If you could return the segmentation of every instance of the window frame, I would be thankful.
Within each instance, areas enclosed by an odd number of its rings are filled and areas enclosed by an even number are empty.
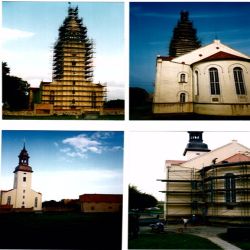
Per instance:
[[[235,86],[237,96],[238,95],[246,95],[246,90],[244,77],[243,70],[241,67],[234,67],[233,70],[233,74]]]
[[[209,69],[209,77],[210,87],[210,91],[211,95],[220,95],[221,93],[220,87],[220,83],[219,72],[217,68],[213,67],[212,67],[210,68]]]

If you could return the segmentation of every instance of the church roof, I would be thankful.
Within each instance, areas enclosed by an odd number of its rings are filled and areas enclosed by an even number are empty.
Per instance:
[[[94,202],[98,203],[100,202],[117,203],[121,203],[122,201],[122,195],[116,194],[83,194],[85,195],[80,195],[80,201],[83,202]]]
[[[16,171],[30,172],[32,173],[33,171],[31,167],[26,165],[18,165],[15,169],[14,173],[18,172]]]
[[[237,142],[237,140],[231,140],[233,141],[229,143],[225,145],[224,145],[202,155],[200,155],[187,161],[182,164],[182,166],[188,167],[193,166],[198,166],[198,167],[211,165],[213,159],[217,158],[217,162],[221,162],[233,156],[237,153],[240,152],[249,151],[249,148]]]
[[[166,160],[166,163],[169,163],[175,165],[181,164],[187,161],[181,160]]]
[[[176,57],[171,60],[172,62],[185,64],[190,65],[201,62],[204,60],[227,60],[231,59],[236,60],[241,60],[250,61],[250,57],[234,49],[233,49],[226,45],[220,42],[220,40],[214,40],[213,42],[207,45],[192,51],[181,56]]]
[[[224,160],[223,162],[230,162],[228,163],[237,162],[241,162],[250,161],[250,156],[245,155],[245,154],[238,153]]]
[[[249,59],[239,56],[229,53],[222,51],[220,51],[216,53],[205,58],[198,62],[208,61],[221,60],[237,60],[250,61],[250,59]]]

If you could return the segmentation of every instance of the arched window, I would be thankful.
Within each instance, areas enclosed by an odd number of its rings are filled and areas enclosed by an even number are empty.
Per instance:
[[[186,76],[183,72],[181,75],[180,73],[180,83],[185,83],[186,81]]]
[[[218,71],[217,69],[213,67],[214,68],[210,68],[209,71],[210,81],[211,95],[220,95],[220,91],[219,76]]]
[[[185,93],[181,93],[180,96],[180,101],[181,103],[185,103],[186,99],[186,97]]]
[[[226,190],[225,196],[225,200],[227,203],[231,203],[236,202],[236,192],[235,187],[236,189],[234,174],[230,173],[227,173],[225,176],[225,192]]]
[[[235,84],[236,90],[237,95],[245,95],[246,93],[244,79],[243,74],[243,70],[239,67],[235,67],[233,70]]]

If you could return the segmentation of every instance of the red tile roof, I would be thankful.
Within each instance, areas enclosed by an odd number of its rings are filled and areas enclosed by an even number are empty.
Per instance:
[[[122,201],[122,195],[114,194],[83,194],[85,195],[80,195],[80,201],[83,202],[96,202],[96,203],[100,202],[117,203],[121,203]]]
[[[166,163],[175,164],[181,164],[187,161],[179,160],[166,160]]]
[[[235,55],[225,52],[221,51],[220,51],[216,53],[199,61],[200,62],[205,61],[222,60],[237,60],[250,61],[250,59],[249,59]]]
[[[250,157],[243,154],[237,153],[239,154],[236,154],[224,160],[225,161],[230,162],[228,163],[235,162],[241,162],[250,161]]]
[[[170,61],[176,57],[170,56],[158,56],[157,59],[162,59],[164,61]]]

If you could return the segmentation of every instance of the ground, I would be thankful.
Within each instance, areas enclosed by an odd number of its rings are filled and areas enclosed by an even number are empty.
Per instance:
[[[121,249],[121,236],[122,218],[121,214],[104,214],[100,213],[96,214],[70,213],[43,213],[39,214],[33,213],[16,213],[12,214],[0,214],[1,228],[1,232],[0,249],[10,249],[14,248],[25,249],[74,249],[107,249],[116,250]]]
[[[232,241],[226,237],[227,227],[211,226],[188,226],[187,228],[183,228],[183,225],[179,224],[180,225],[171,225],[165,226],[165,232],[161,233],[152,233],[152,232],[149,226],[141,226],[139,235],[137,239],[129,239],[129,249],[228,249],[233,250],[246,249],[244,250],[250,249],[250,240],[240,241]]]

